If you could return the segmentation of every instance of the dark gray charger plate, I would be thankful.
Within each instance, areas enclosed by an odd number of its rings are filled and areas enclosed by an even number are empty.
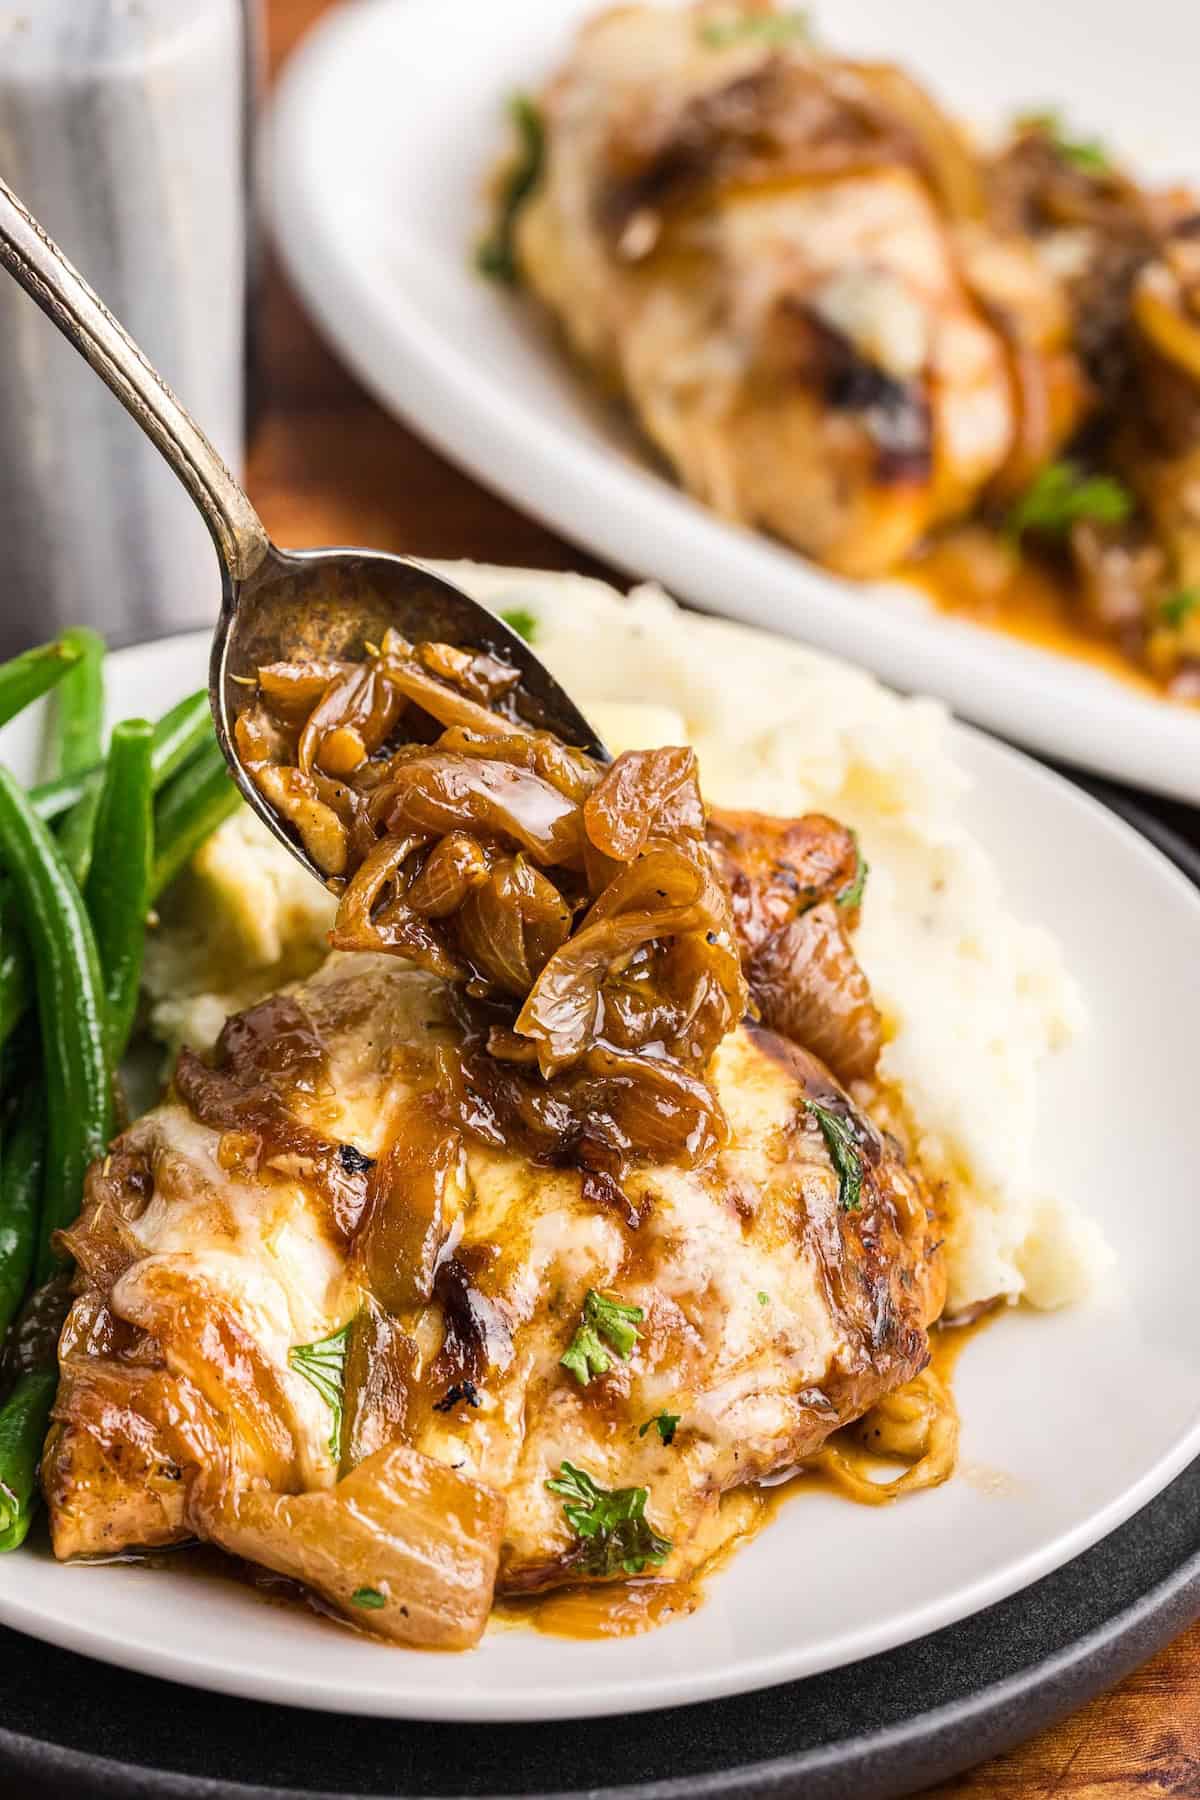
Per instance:
[[[706,1705],[606,1719],[524,1726],[435,1725],[315,1714],[202,1693],[119,1671],[0,1630],[0,1792],[15,1799],[144,1800],[464,1800],[468,1797],[553,1796],[557,1800],[679,1800],[696,1795],[732,1800],[891,1800],[945,1778],[1024,1740],[1114,1683],[1200,1616],[1200,1459],[1135,1517],[1092,1549],[1026,1590],[952,1627],[887,1653],[807,1680]],[[1171,826],[1200,830],[1191,815],[1153,810],[1116,788],[1084,784],[1147,834],[1200,885],[1200,855]]]

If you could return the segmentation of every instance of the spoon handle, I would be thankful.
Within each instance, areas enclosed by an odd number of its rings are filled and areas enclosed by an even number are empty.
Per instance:
[[[121,325],[10,188],[0,178],[0,261],[117,397],[170,464],[202,512],[230,581],[243,582],[264,559],[271,545],[262,523],[215,449]]]

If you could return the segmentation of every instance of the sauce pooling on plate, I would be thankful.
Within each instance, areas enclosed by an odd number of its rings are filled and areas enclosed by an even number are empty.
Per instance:
[[[883,1502],[895,1496],[891,1472],[897,1459],[913,1456],[914,1442],[885,1444],[875,1435],[877,1428],[869,1414],[866,1420],[837,1434],[830,1444],[837,1457],[820,1457],[782,1482],[766,1487],[733,1489],[721,1502],[726,1530],[723,1543],[708,1563],[686,1580],[639,1579],[613,1584],[569,1586],[529,1598],[500,1600],[493,1609],[493,1621],[502,1626],[531,1628],[549,1636],[587,1640],[635,1636],[696,1612],[706,1601],[710,1582],[740,1545],[771,1523],[784,1505],[800,1504],[816,1490],[863,1503],[862,1483],[877,1484]],[[172,1556],[148,1555],[130,1559],[201,1578],[234,1580],[251,1586],[267,1603],[323,1608],[308,1590],[202,1545],[193,1545]],[[971,1342],[1000,1316],[996,1308],[987,1308],[965,1325],[941,1325],[931,1333],[931,1367],[940,1385],[940,1407],[948,1422],[954,1422],[953,1380],[959,1357]]]

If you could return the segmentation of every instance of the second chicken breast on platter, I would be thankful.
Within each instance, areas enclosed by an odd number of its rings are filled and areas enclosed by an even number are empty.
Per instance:
[[[631,404],[640,424],[691,492],[730,518],[768,529],[843,574],[866,577],[896,566],[941,522],[966,514],[1020,446],[1022,380],[1042,393],[1051,450],[1077,421],[1085,386],[1063,345],[1068,323],[1032,258],[1004,269],[1002,304],[974,284],[994,276],[997,253],[985,258],[971,242],[985,210],[976,167],[952,125],[898,69],[832,58],[787,29],[793,16],[764,10],[724,25],[721,8],[613,8],[582,29],[569,60],[541,98],[545,140],[540,180],[516,222],[518,267],[582,359]]]

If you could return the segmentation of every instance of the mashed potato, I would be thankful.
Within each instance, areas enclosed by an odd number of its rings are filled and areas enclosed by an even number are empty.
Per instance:
[[[212,1047],[228,1015],[248,1007],[284,983],[308,977],[325,957],[336,903],[245,807],[219,826],[163,899],[157,928],[148,934],[143,979],[149,1002],[149,1029],[173,1056],[184,1042],[199,1051]]]
[[[705,795],[712,803],[789,815],[819,809],[856,827],[871,869],[856,946],[888,1028],[880,1074],[903,1089],[925,1170],[949,1196],[949,1308],[956,1311],[999,1294],[1050,1307],[1079,1297],[1110,1258],[1094,1226],[1061,1200],[1038,1191],[1035,1160],[1039,1066],[1082,1025],[1081,1001],[1052,939],[1007,910],[997,872],[961,822],[965,780],[947,750],[947,715],[932,701],[899,698],[860,672],[797,644],[681,611],[661,591],[642,587],[627,598],[588,578],[452,564],[443,571],[495,610],[530,614],[540,655],[578,698],[613,751],[688,741],[698,752]],[[310,969],[321,953],[331,904],[314,882],[245,814],[223,827],[198,858],[172,923],[165,924],[148,968],[155,1028],[172,1042],[211,1043],[227,1011]]]

